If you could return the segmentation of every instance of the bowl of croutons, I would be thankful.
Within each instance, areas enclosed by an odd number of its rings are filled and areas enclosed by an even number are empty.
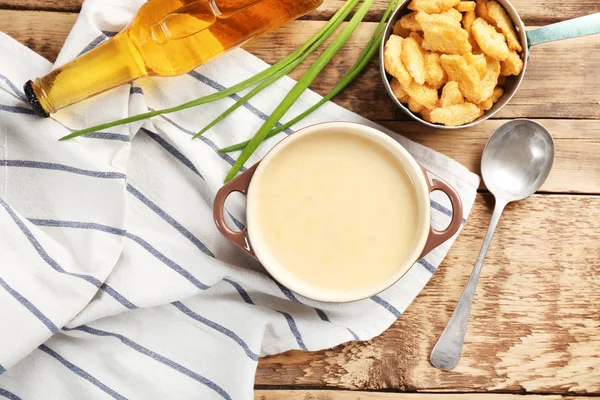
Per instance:
[[[382,42],[380,55],[382,75],[385,87],[393,101],[412,118],[432,127],[451,129],[470,127],[489,118],[498,112],[512,97],[521,83],[526,68],[528,53],[527,40],[523,23],[512,5],[506,0],[406,0],[390,17]]]

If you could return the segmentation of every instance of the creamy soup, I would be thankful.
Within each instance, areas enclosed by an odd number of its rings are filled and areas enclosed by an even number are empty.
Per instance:
[[[409,176],[396,157],[382,145],[358,135],[338,132],[322,132],[301,137],[292,142],[273,157],[251,189],[255,194],[256,228],[267,250],[278,264],[296,279],[316,288],[342,291],[373,287],[390,279],[406,262],[415,249],[418,234],[419,212],[416,194]]]

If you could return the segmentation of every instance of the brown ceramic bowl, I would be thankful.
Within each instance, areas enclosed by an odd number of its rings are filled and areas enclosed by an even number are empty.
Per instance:
[[[265,268],[278,282],[297,293],[311,299],[330,302],[348,302],[363,299],[379,293],[399,280],[411,267],[415,262],[454,235],[460,228],[463,215],[461,200],[457,192],[441,179],[417,163],[404,147],[387,135],[373,128],[359,124],[344,122],[330,122],[311,126],[298,131],[278,144],[259,162],[221,188],[216,196],[214,204],[214,219],[218,228],[223,235],[250,255],[260,261]],[[412,183],[417,200],[415,209],[418,214],[417,223],[414,227],[414,247],[409,257],[394,270],[392,274],[374,285],[351,290],[334,290],[330,288],[316,287],[300,280],[276,261],[266,244],[257,222],[259,196],[257,194],[258,183],[272,162],[285,147],[307,135],[321,135],[333,132],[348,135],[356,135],[380,145],[389,151],[406,172]],[[234,231],[226,225],[224,215],[224,202],[232,192],[241,192],[247,196],[247,228],[241,231]],[[449,196],[453,209],[453,217],[449,226],[442,231],[434,230],[430,224],[430,193],[435,190],[441,190]],[[332,180],[331,185],[337,184]]]

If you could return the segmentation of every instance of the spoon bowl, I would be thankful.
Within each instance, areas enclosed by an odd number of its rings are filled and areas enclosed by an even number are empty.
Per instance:
[[[548,130],[541,125],[533,121],[524,119],[519,119],[508,122],[496,130],[489,140],[483,152],[481,167],[482,175],[487,188],[496,197],[510,202],[527,198],[538,190],[546,180],[552,167],[555,150],[554,140]]]

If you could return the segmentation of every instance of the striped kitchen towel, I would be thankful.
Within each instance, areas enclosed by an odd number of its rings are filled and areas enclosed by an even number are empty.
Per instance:
[[[180,103],[225,88],[265,68],[266,64],[243,50],[232,51],[183,76],[172,78],[145,78],[59,112],[50,119],[35,118],[20,89],[27,80],[44,75],[54,66],[6,35],[0,37],[0,399],[251,399],[258,357],[292,349],[317,350],[354,340],[367,340],[379,334],[394,322],[423,288],[454,242],[449,241],[421,260],[394,286],[372,298],[349,304],[323,304],[300,297],[271,279],[261,268],[219,234],[212,221],[212,201],[236,155],[218,154],[216,149],[249,138],[294,83],[290,78],[282,79],[198,140],[191,141],[189,136],[233,103],[237,96],[190,110],[64,142],[56,140],[74,129]],[[64,63],[118,32],[131,18],[143,0],[87,0],[56,64]],[[445,179],[461,192],[466,219],[474,201],[479,178],[454,161],[380,127],[406,147],[422,164]],[[374,124],[330,102],[285,133],[266,142],[246,165],[251,165],[281,138],[302,126],[324,121],[343,120]],[[451,214],[447,198],[435,196],[431,204],[434,227],[447,224]],[[228,204],[230,222],[241,226],[245,220],[243,199],[233,197]],[[321,97],[308,91],[284,120],[313,104]]]

